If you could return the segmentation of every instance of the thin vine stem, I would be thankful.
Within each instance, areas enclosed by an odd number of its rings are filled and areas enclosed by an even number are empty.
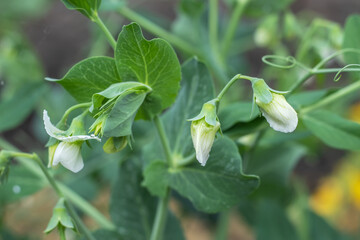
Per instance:
[[[218,0],[209,0],[209,14],[208,18],[209,26],[209,36],[210,44],[214,53],[215,53],[215,56],[218,56],[219,51],[218,38],[218,7],[219,3]]]
[[[167,209],[170,196],[170,189],[168,188],[167,187],[165,197],[159,199],[154,222],[152,229],[150,240],[161,240],[163,235],[164,229],[164,225],[167,215]],[[167,161],[170,167],[174,167],[174,163],[173,161],[168,139],[166,135],[164,127],[162,121],[159,116],[154,117],[154,122],[160,138],[166,158]]]
[[[236,0],[236,5],[234,10],[230,18],[229,23],[224,36],[222,46],[223,53],[224,57],[228,54],[230,47],[236,31],[237,26],[238,26],[243,12],[248,2],[248,0],[244,0],[242,1],[238,0],[237,2]]]
[[[96,14],[96,18],[95,16],[94,21],[100,28],[104,33],[109,43],[114,50],[116,47],[116,41],[113,36],[109,30],[103,22],[98,14]]]
[[[216,102],[220,102],[222,98],[224,95],[234,83],[238,80],[242,79],[251,81],[255,79],[257,79],[256,78],[243,75],[239,74],[237,74],[229,81],[221,91],[216,98]]]
[[[154,122],[160,138],[166,158],[167,161],[170,167],[174,166],[174,165],[168,139],[166,135],[164,127],[162,121],[159,116],[157,116],[154,118]]]
[[[158,204],[157,208],[154,222],[151,234],[150,240],[161,240],[163,237],[163,235],[168,208],[168,204],[170,196],[170,189],[167,189],[166,194],[164,198],[160,198]]]
[[[88,108],[90,107],[92,103],[90,102],[86,102],[88,103],[83,103],[77,104],[67,109],[64,114],[61,120],[59,121],[62,122],[66,122],[67,119],[70,113],[75,110],[81,108]]]
[[[320,101],[310,106],[305,108],[300,111],[300,114],[304,114],[322,107],[331,103],[351,93],[360,89],[360,80],[357,81],[349,85],[330,95],[326,97]]]

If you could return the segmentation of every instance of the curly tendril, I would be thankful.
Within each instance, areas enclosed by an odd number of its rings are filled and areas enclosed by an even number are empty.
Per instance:
[[[340,75],[344,70],[349,68],[350,67],[355,67],[359,68],[359,69],[354,69],[354,71],[356,71],[360,72],[360,65],[360,64],[349,64],[345,66],[337,72],[337,74],[335,75],[333,80],[336,82],[339,81],[342,76],[343,75]]]
[[[297,62],[295,58],[291,56],[286,57],[282,56],[272,55],[266,55],[262,57],[262,61],[266,64],[271,66],[283,69],[289,69],[297,65]],[[273,63],[273,61],[279,60],[284,62],[284,64]]]

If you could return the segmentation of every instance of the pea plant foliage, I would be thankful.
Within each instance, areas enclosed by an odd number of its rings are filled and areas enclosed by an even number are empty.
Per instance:
[[[360,151],[360,124],[347,119],[342,110],[359,99],[360,30],[360,15],[349,16],[344,29],[324,19],[324,27],[329,34],[339,34],[341,41],[316,34],[317,25],[299,26],[295,15],[286,9],[290,1],[273,1],[265,3],[273,11],[263,18],[259,7],[264,1],[258,0],[226,1],[229,16],[220,21],[218,1],[183,0],[178,4],[179,14],[170,32],[132,10],[130,3],[112,0],[61,0],[67,9],[77,11],[94,23],[111,51],[111,56],[91,56],[73,65],[61,79],[47,77],[45,85],[59,84],[78,102],[65,111],[59,119],[51,113],[58,109],[42,109],[43,127],[49,138],[46,144],[49,159],[41,159],[39,154],[22,152],[4,148],[0,153],[0,173],[4,194],[17,179],[12,177],[13,159],[26,166],[31,165],[42,182],[37,189],[49,184],[59,198],[48,225],[44,227],[46,235],[56,229],[62,240],[71,235],[77,239],[117,239],[138,240],[185,239],[181,224],[181,214],[169,208],[169,202],[174,202],[187,211],[208,216],[215,214],[216,239],[227,239],[228,219],[231,214],[241,215],[246,223],[253,227],[257,239],[299,239],[305,235],[312,240],[312,230],[302,234],[299,221],[309,225],[305,229],[321,228],[310,221],[324,221],[305,204],[297,207],[303,218],[295,222],[286,211],[298,197],[300,189],[290,178],[295,165],[310,152],[312,144],[350,151]],[[102,146],[102,156],[108,156],[116,161],[116,175],[112,182],[109,208],[110,220],[58,178],[55,172],[66,169],[68,175],[82,174],[87,168],[88,158],[96,146]],[[247,13],[261,20],[253,31],[255,47],[262,47],[272,54],[262,57],[264,70],[255,76],[250,76],[246,67],[242,66],[244,47],[238,34],[244,26],[239,20]],[[129,19],[130,23],[122,26],[116,39],[100,17],[111,11]],[[92,232],[85,225],[79,213],[93,218],[100,228]],[[304,85],[316,82],[320,77],[330,82],[334,78],[333,89],[322,83],[311,90]],[[295,55],[289,46],[280,46],[282,38],[288,40],[296,39]],[[95,165],[100,165],[108,159],[100,156]],[[330,226],[321,225],[324,231],[336,231]],[[144,38],[143,29],[156,38]],[[337,68],[327,68],[329,62],[338,64]],[[233,62],[235,55],[242,56]],[[281,19],[279,11],[285,13]]]

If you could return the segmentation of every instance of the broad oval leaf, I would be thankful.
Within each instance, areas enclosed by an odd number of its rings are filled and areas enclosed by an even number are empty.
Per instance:
[[[138,24],[133,23],[123,27],[119,35],[115,52],[115,58],[117,67],[120,77],[123,81],[137,81],[150,86],[153,90],[147,97],[142,108],[142,113],[141,117],[146,118],[150,118],[154,115],[159,113],[163,110],[168,107],[174,102],[179,89],[179,84],[181,77],[180,65],[177,57],[173,49],[165,40],[159,39],[147,40],[143,37],[142,32]]]
[[[316,136],[329,146],[340,149],[353,150],[358,151],[360,148],[360,124],[350,121],[330,112],[323,110],[308,113],[302,116],[303,121],[306,127]]]
[[[92,57],[84,60],[80,62],[73,66],[63,78],[58,80],[54,79],[47,78],[47,80],[59,82],[78,102],[91,102],[93,94],[100,92],[107,88],[112,84],[116,83],[121,82],[120,78],[118,74],[114,59],[109,57]]]

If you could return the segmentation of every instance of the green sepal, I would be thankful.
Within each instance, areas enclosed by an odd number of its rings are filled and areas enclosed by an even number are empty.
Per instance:
[[[67,8],[71,10],[76,10],[78,11],[93,21],[97,18],[97,12],[100,6],[101,2],[101,0],[61,0],[65,6]]]
[[[216,100],[214,99],[203,104],[200,114],[195,117],[191,119],[188,119],[188,121],[196,121],[201,119],[205,117],[205,121],[210,125],[215,126],[217,122],[219,122],[217,115],[217,107]]]
[[[252,82],[252,86],[255,98],[259,101],[260,101],[266,104],[270,103],[272,100],[272,95],[269,87],[263,79],[255,79],[250,82]]]
[[[64,198],[60,198],[58,202],[54,208],[52,217],[51,218],[46,229],[45,229],[44,233],[49,233],[57,227],[59,226],[63,226],[63,227],[75,230],[75,227],[70,216],[69,216],[67,211],[65,207],[65,202]]]

